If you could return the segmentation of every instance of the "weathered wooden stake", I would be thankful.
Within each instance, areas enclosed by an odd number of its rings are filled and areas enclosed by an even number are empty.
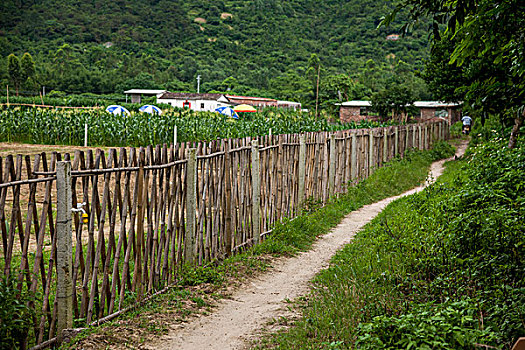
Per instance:
[[[369,153],[368,155],[369,157],[368,171],[368,175],[369,177],[372,173],[372,167],[374,163],[374,140],[373,129],[370,129],[369,134]]]
[[[386,163],[388,159],[388,134],[387,127],[386,127],[382,130],[384,130],[383,137],[383,162]]]
[[[334,195],[335,191],[335,187],[336,165],[336,145],[335,134],[331,134],[330,136],[329,163],[329,196],[330,196]]]
[[[252,162],[251,166],[252,186],[252,220],[253,236],[254,244],[259,244],[261,236],[260,221],[260,181],[260,158],[258,140],[252,140],[251,150]]]
[[[197,190],[197,168],[196,164],[197,160],[195,147],[187,150],[187,173],[186,188],[187,192],[186,197],[186,227],[184,241],[184,259],[185,263],[194,264],[196,252],[195,253],[196,243],[196,212]]]
[[[72,258],[72,199],[71,176],[71,163],[68,161],[58,161],[57,165],[57,221],[56,230],[57,238],[56,242],[57,246],[57,338],[59,345],[63,339],[63,330],[72,328],[73,324],[73,307]]]
[[[357,178],[358,167],[357,158],[357,137],[355,133],[355,132],[352,133],[351,150],[351,179],[353,180]]]
[[[423,144],[423,140],[422,129],[421,125],[418,125],[418,146],[419,150],[420,150],[424,149]]]
[[[399,126],[396,126],[394,132],[395,137],[394,144],[394,156],[397,156],[399,153]]]
[[[417,148],[416,143],[416,136],[417,126],[415,125],[411,128],[413,129],[412,132],[412,148],[415,149]]]
[[[305,200],[305,187],[306,165],[306,146],[305,137],[302,133],[299,140],[300,144],[299,149],[299,160],[298,169],[299,175],[298,173],[299,178],[298,185],[298,199],[299,201],[298,206],[300,209],[303,207]]]

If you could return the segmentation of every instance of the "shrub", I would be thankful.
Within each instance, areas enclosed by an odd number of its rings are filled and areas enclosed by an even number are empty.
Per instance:
[[[28,328],[31,324],[33,312],[27,305],[30,298],[27,292],[20,293],[16,287],[16,281],[14,277],[8,278],[4,276],[0,280],[0,349],[18,349],[25,336]]]

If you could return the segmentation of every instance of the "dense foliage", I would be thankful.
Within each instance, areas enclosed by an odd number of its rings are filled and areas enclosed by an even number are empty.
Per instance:
[[[105,146],[140,146],[160,144],[173,142],[174,127],[177,127],[177,142],[212,140],[227,138],[251,137],[271,134],[283,134],[316,131],[329,131],[376,127],[384,124],[372,122],[349,123],[331,122],[324,118],[315,118],[311,114],[279,111],[280,110],[265,110],[261,113],[242,115],[238,121],[216,113],[196,112],[189,110],[170,110],[161,115],[133,112],[129,115],[114,115],[101,110],[59,110],[34,108],[22,109],[17,107],[0,110],[0,141],[48,144],[83,145],[84,139],[85,124],[89,125],[88,138],[89,145]]]
[[[32,322],[32,317],[34,312],[26,305],[32,298],[27,291],[20,293],[17,287],[17,280],[13,277],[7,278],[3,275],[0,279],[0,350],[5,350],[18,349],[19,342],[25,338],[27,332],[27,328],[31,326]]]
[[[7,56],[13,53],[20,57],[27,51],[32,56],[36,66],[36,76],[22,83],[21,90],[34,93],[42,90],[42,86],[67,92],[120,93],[129,88],[164,88],[173,91],[195,91],[197,74],[202,77],[201,92],[219,91],[295,100],[311,108],[315,102],[318,66],[312,67],[311,54],[317,54],[320,64],[320,103],[329,106],[334,101],[369,97],[395,80],[411,85],[419,99],[428,98],[423,82],[413,73],[422,67],[421,59],[427,55],[427,27],[422,25],[409,36],[396,40],[387,40],[387,35],[400,33],[400,25],[376,30],[380,18],[394,8],[391,2],[374,0],[328,1],[295,0],[247,1],[234,0],[206,1],[188,1],[174,0],[70,2],[59,0],[13,1],[5,0],[0,3],[0,80],[3,90],[9,81],[14,88],[7,72]]]
[[[490,141],[482,141],[470,151],[464,160],[448,164],[447,171],[438,183],[416,195],[401,199],[392,204],[333,259],[333,265],[317,277],[314,283],[312,295],[305,303],[303,318],[289,331],[277,335],[267,342],[280,349],[310,348],[365,349],[395,349],[406,348],[429,349],[474,349],[475,344],[509,350],[515,341],[525,330],[525,278],[525,202],[522,189],[525,184],[525,149],[523,145],[515,149],[506,149],[504,139],[498,137],[496,132],[488,130],[493,136]]]
[[[496,114],[504,123],[516,125],[509,139],[509,147],[514,147],[519,130],[525,117],[525,84],[523,78],[525,74],[525,3],[520,0],[465,0],[436,2],[429,0],[400,0],[394,11],[386,17],[383,23],[388,24],[396,15],[397,11],[402,9],[410,14],[405,26],[409,27],[422,18],[430,17],[433,24],[432,51],[431,58],[427,64],[424,76],[430,88],[438,98],[446,100],[465,101],[465,105],[472,108],[470,113],[478,118],[483,122],[489,114]]]

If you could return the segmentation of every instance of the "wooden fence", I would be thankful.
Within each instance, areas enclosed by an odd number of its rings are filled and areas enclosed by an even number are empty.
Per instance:
[[[54,343],[63,328],[70,328],[73,317],[79,327],[110,319],[127,308],[170,285],[177,283],[177,277],[183,264],[200,265],[226,257],[261,241],[281,219],[296,217],[307,199],[325,203],[330,197],[346,191],[349,186],[366,177],[376,168],[411,148],[428,149],[435,140],[448,138],[448,124],[442,122],[393,127],[272,136],[139,148],[79,151],[73,154],[43,153],[32,157],[19,155],[0,158],[0,228],[2,240],[0,266],[5,276],[12,276],[20,293],[27,292],[35,298],[27,303],[35,312],[26,335],[26,345],[41,347]],[[67,239],[58,239],[57,229],[66,219],[57,220],[57,206],[61,205],[57,193],[57,166],[65,163],[59,161],[70,161],[70,185],[66,185],[74,213],[65,217],[72,217],[72,245],[61,247]],[[58,267],[62,262],[71,266],[72,291],[69,295],[72,313],[63,315],[58,303],[68,296],[60,297],[61,287],[57,287]],[[71,259],[60,258],[60,252],[68,248],[72,251]],[[87,215],[87,223],[82,221],[82,209]],[[65,324],[63,318],[71,318]]]

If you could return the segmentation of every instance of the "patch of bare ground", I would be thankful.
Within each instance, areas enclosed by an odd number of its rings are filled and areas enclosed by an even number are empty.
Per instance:
[[[253,277],[266,270],[276,259],[270,256],[251,256],[243,260],[233,263],[224,273],[222,283],[202,283],[197,286],[182,286],[174,287],[167,292],[149,301],[143,306],[126,314],[117,320],[87,331],[66,348],[71,349],[86,350],[103,349],[150,349],[149,344],[156,341],[159,337],[184,328],[196,321],[201,317],[205,317],[213,312],[222,299],[229,299],[238,291],[246,288],[251,282]]]

